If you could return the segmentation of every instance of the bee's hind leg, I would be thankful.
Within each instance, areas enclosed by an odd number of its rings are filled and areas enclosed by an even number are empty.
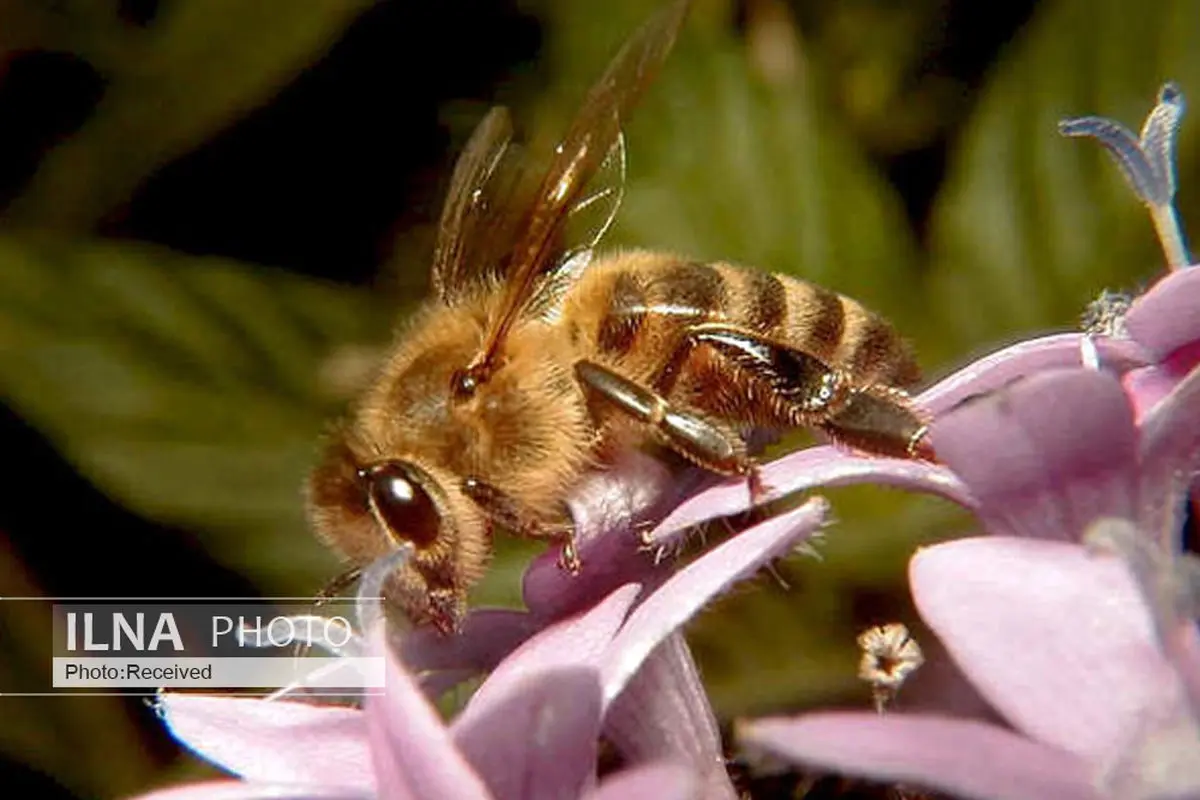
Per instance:
[[[748,402],[742,413],[747,419],[762,418],[769,422],[816,428],[843,446],[873,455],[930,460],[934,458],[927,440],[928,421],[904,390],[883,384],[858,384],[846,373],[802,349],[764,337],[759,334],[721,323],[706,323],[691,327],[664,372],[664,381],[674,381],[693,352],[702,351],[709,357],[708,368],[729,375],[731,385],[753,385],[757,391],[744,394],[761,399]]]

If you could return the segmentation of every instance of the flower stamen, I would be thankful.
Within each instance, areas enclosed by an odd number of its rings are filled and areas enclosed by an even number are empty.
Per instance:
[[[867,629],[858,636],[857,642],[863,653],[860,661],[858,677],[872,686],[872,695],[876,711],[882,715],[909,676],[924,663],[924,657],[919,645],[902,623],[890,623]]]

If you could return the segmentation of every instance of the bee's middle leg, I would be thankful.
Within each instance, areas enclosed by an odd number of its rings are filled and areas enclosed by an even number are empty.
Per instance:
[[[585,360],[575,363],[575,376],[591,395],[647,427],[660,442],[701,467],[721,474],[746,476],[751,484],[751,491],[762,491],[757,466],[747,452],[744,442],[733,429],[690,408],[682,408],[670,402],[655,390],[626,377],[604,365]]]
[[[572,574],[577,574],[583,569],[575,539],[575,528],[569,512],[564,506],[560,514],[547,520],[544,515],[535,514],[532,510],[524,507],[514,498],[493,485],[476,477],[468,477],[463,482],[462,487],[465,494],[479,506],[493,523],[526,537],[552,540],[560,545],[559,565]]]

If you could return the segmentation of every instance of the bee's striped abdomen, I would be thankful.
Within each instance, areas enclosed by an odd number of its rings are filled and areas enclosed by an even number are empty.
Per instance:
[[[812,283],[725,263],[703,264],[664,254],[637,252],[606,260],[583,279],[588,286],[575,294],[573,318],[591,321],[596,349],[608,360],[638,367],[633,372],[647,378],[670,359],[690,326],[708,322],[724,322],[804,352],[845,372],[855,384],[883,383],[905,388],[918,380],[918,369],[909,348],[886,320],[871,312],[856,301]]]
[[[803,351],[847,372],[856,383],[881,382],[904,386],[917,381],[918,371],[911,352],[889,323],[854,300],[814,284],[785,276],[720,263],[716,268],[724,278],[730,294],[730,321],[771,339]]]

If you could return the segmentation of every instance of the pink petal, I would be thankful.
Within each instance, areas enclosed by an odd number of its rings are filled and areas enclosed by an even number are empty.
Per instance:
[[[1200,368],[1196,368],[1141,422],[1141,477],[1142,513],[1137,519],[1141,527],[1159,538],[1166,546],[1178,547],[1177,539],[1182,526],[1181,514],[1193,477],[1200,468]]]
[[[938,790],[960,797],[993,800],[1030,800],[1035,797],[1059,800],[1099,800],[1099,795],[1091,786],[1085,763],[1072,754],[1032,741],[1005,729],[979,722],[929,716],[879,715],[860,713],[821,713],[794,718],[765,719],[745,724],[739,730],[739,739],[747,745],[792,762],[891,783],[913,784]]]
[[[920,550],[910,563],[911,590],[919,612],[984,697],[1016,728],[1039,740],[1074,753],[1093,763],[1108,763],[1123,742],[1124,733],[1135,728],[1143,715],[1181,704],[1181,687],[1157,646],[1151,619],[1133,579],[1120,558],[1090,554],[1083,546],[1062,542],[1000,537],[983,537],[955,541]]]
[[[1179,381],[1180,377],[1155,365],[1134,369],[1122,376],[1122,384],[1134,410],[1136,420],[1140,422],[1149,411],[1157,405],[1172,391]]]
[[[1170,354],[1167,358],[1157,364],[1132,370],[1123,377],[1122,382],[1133,403],[1139,422],[1200,364],[1200,340],[1186,345]]]
[[[904,682],[899,704],[906,713],[927,713],[954,717],[960,719],[974,719],[985,722],[1003,724],[1002,719],[980,694],[936,637],[918,637],[925,663]]]
[[[625,770],[605,779],[597,790],[587,796],[589,800],[682,800],[691,800],[700,796],[695,778],[687,768],[669,763],[659,763]]]
[[[1081,350],[1085,338],[1083,334],[1069,333],[1048,336],[1021,342],[983,357],[944,379],[918,396],[917,403],[936,416],[945,413],[969,398],[1001,389],[1015,380],[1053,368],[1083,366]],[[1148,357],[1132,342],[1095,337],[1092,342],[1106,370],[1121,372],[1145,363]]]
[[[981,516],[990,532],[1078,540],[1087,524],[1099,516],[1133,517],[1137,509],[1136,437],[1131,411],[1118,381],[1106,373],[1080,369],[1048,371],[1021,381],[1000,392],[972,401],[946,414],[933,424],[930,435],[935,452],[959,475],[977,499]]]
[[[435,800],[448,797],[479,800],[490,798],[489,792],[457,747],[437,711],[425,697],[416,681],[383,643],[381,636],[373,644],[387,654],[386,690],[382,696],[368,696],[366,703],[366,715],[371,741],[371,753],[381,796],[408,795],[420,800]]]
[[[526,572],[523,583],[523,598],[529,611],[542,619],[554,619],[574,614],[594,605],[623,583],[655,583],[669,572],[667,566],[656,566],[653,555],[645,550],[634,528],[646,520],[660,517],[683,497],[695,477],[691,473],[674,477],[663,464],[643,453],[631,450],[609,469],[592,473],[572,492],[568,502],[576,528],[576,542],[583,568],[579,575],[570,575],[558,565],[558,552],[554,549],[536,558]]]
[[[132,800],[366,800],[373,796],[360,790],[328,786],[319,786],[310,784],[258,783],[235,781],[207,781],[166,788],[138,796]]]
[[[506,702],[509,693],[522,690],[524,677],[530,673],[565,667],[595,666],[605,653],[641,590],[641,586],[632,584],[621,587],[584,614],[552,624],[528,640],[496,667],[456,719],[453,726],[455,730],[475,724],[475,718],[487,718],[485,714],[489,707]]]
[[[1200,270],[1193,267],[1170,272],[1135,301],[1125,317],[1125,325],[1132,338],[1147,351],[1155,361],[1161,361],[1173,352],[1187,344],[1200,340]]]
[[[771,559],[786,555],[797,543],[820,528],[828,511],[828,503],[822,498],[812,498],[801,506],[743,532],[705,554],[675,574],[634,609],[605,654],[602,671],[606,703],[610,703],[624,688],[651,652],[669,635],[685,623],[710,601],[742,578],[750,576]]]
[[[704,798],[737,797],[727,774],[717,723],[683,633],[676,631],[668,636],[649,656],[622,693],[614,701],[605,716],[604,733],[619,751],[627,763],[642,764],[666,760],[689,764],[704,784]]]
[[[599,675],[594,668],[571,667],[530,671],[503,698],[491,704],[465,724],[454,726],[455,740],[487,784],[495,797],[501,800],[522,800],[526,798],[577,798],[594,782],[600,730],[601,701]]]
[[[678,479],[663,463],[640,451],[632,450],[623,453],[619,460],[608,469],[590,473],[572,491],[567,503],[575,523],[577,543],[582,545],[595,538],[606,536],[613,531],[630,529],[647,515],[651,514],[665,502],[671,505],[678,501]]]
[[[346,788],[369,793],[375,789],[364,716],[359,710],[288,701],[181,693],[164,693],[161,698],[161,714],[172,735],[201,757],[249,781]]]
[[[818,487],[854,485],[868,483],[894,486],[937,494],[969,508],[975,504],[966,487],[945,467],[921,462],[855,455],[830,446],[820,446],[795,452],[764,466],[760,473],[769,490],[759,503]],[[653,532],[651,537],[654,542],[670,543],[680,533],[706,521],[746,511],[753,506],[746,480],[740,479],[723,483],[700,493],[679,505]]]

